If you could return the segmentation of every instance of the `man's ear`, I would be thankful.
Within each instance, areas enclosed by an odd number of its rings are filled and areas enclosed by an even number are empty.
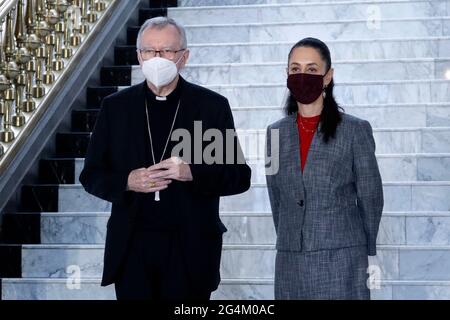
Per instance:
[[[136,52],[138,60],[140,66],[142,66],[143,62],[140,55],[139,50],[139,48]]]
[[[190,52],[189,49],[187,49],[183,52],[183,56],[182,61],[180,65],[180,69],[181,69],[186,65],[188,61],[190,56]]]
[[[330,70],[325,74],[324,81],[324,85],[327,86],[329,85],[333,78],[334,74],[334,68],[330,68]]]

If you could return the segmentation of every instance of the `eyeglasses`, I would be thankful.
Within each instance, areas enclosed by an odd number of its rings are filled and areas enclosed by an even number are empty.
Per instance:
[[[159,56],[168,59],[174,59],[177,53],[186,50],[186,49],[175,50],[167,49],[160,50],[156,50],[149,48],[142,48],[144,49],[139,49],[137,50],[141,53],[142,59],[147,60],[155,57],[158,52]]]

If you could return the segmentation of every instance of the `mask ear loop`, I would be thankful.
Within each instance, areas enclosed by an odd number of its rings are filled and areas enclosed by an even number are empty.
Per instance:
[[[180,57],[175,63],[176,66],[180,61],[182,57],[183,59],[184,52],[183,53]],[[187,49],[183,49],[184,51]]]

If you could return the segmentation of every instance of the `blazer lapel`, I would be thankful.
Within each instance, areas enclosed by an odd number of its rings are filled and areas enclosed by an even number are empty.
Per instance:
[[[303,181],[306,185],[311,179],[313,174],[312,168],[314,168],[315,157],[317,152],[320,148],[320,147],[323,142],[322,137],[322,133],[320,133],[321,126],[320,122],[319,125],[313,136],[308,152],[308,153],[303,173]]]
[[[297,119],[297,113],[289,115],[285,124],[286,135],[284,140],[287,144],[288,162],[287,160],[288,165],[287,172],[292,177],[295,182],[293,185],[294,187],[292,191],[295,197],[297,198],[301,197],[304,191],[304,186],[310,181],[312,173],[311,168],[314,168],[314,156],[321,144],[323,143],[321,138],[322,134],[320,132],[321,124],[320,124],[313,137],[308,153],[303,173],[302,174],[301,165],[300,152],[301,140],[298,132]]]
[[[287,153],[287,159],[286,163],[287,167],[287,173],[293,180],[293,185],[292,192],[295,199],[301,199],[304,192],[303,178],[301,170],[300,154],[299,141],[299,136],[296,121],[296,112],[295,114],[289,115],[285,124],[285,129],[286,135],[282,141],[282,143],[286,143]]]

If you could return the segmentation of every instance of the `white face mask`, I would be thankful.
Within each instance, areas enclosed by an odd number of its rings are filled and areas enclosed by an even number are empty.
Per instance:
[[[159,88],[168,84],[174,80],[178,73],[176,65],[173,61],[163,58],[159,57],[155,57],[150,59],[143,62],[142,67],[142,71],[146,79],[156,87]]]

